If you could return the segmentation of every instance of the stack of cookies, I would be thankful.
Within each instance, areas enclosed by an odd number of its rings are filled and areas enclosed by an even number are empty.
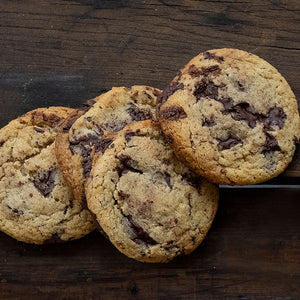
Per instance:
[[[218,206],[218,184],[242,185],[259,183],[270,179],[281,173],[291,161],[300,135],[300,121],[296,99],[288,84],[275,68],[255,55],[235,49],[219,49],[204,52],[192,59],[163,91],[148,86],[116,87],[94,99],[88,101],[79,109],[56,107],[36,109],[13,121],[0,130],[0,230],[21,241],[39,244],[77,239],[91,232],[96,226],[112,243],[116,248],[129,257],[145,262],[166,262],[181,254],[189,254],[201,243],[210,228]]]

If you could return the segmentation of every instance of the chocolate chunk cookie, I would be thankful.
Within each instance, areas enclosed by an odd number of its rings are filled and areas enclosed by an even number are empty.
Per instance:
[[[94,158],[92,170],[86,183],[86,192],[88,207],[95,216],[96,220],[107,235],[110,240],[121,252],[130,257],[143,262],[166,262],[181,254],[189,254],[200,244],[209,230],[217,209],[218,201],[218,187],[192,172],[177,159],[161,132],[160,128],[151,121],[143,121],[130,124],[117,134],[113,142],[103,154],[99,152]]]
[[[237,49],[219,49],[204,52],[192,59],[178,74],[158,98],[158,118],[163,130],[172,143],[176,155],[191,168],[199,174],[218,184],[239,185],[254,184],[268,180],[280,174],[291,161],[295,150],[295,143],[300,135],[300,123],[296,99],[287,82],[273,66],[257,56]]]
[[[83,208],[80,202],[74,199],[72,192],[65,182],[59,169],[55,154],[55,147],[54,143],[59,123],[75,111],[71,109],[60,107],[38,108],[12,121],[0,130],[0,230],[20,241],[39,244],[77,239],[91,232],[95,226],[88,210]]]
[[[145,86],[134,86],[130,88],[120,87],[115,87],[107,93],[103,94],[96,98],[88,101],[77,113],[69,117],[63,125],[62,131],[58,134],[56,142],[56,148],[57,158],[65,179],[72,188],[78,200],[84,199],[84,182],[90,171],[92,165],[91,152],[94,148],[94,152],[104,152],[107,147],[112,143],[112,138],[104,136],[111,132],[116,132],[122,129],[127,123],[155,118],[156,99],[161,91],[151,87]]]

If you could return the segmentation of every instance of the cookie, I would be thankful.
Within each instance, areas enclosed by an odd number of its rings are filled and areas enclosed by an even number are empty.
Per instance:
[[[117,134],[113,142],[103,154],[99,152],[94,158],[92,170],[86,183],[86,194],[88,207],[103,230],[116,248],[129,257],[144,262],[167,262],[179,255],[191,253],[202,241],[210,228],[218,206],[218,187],[192,172],[176,158],[170,146],[166,141],[159,127],[152,121],[142,121],[130,124]]]
[[[92,160],[90,154],[93,148],[98,152],[103,152],[112,143],[112,138],[104,137],[107,133],[120,131],[127,123],[155,118],[156,99],[161,91],[151,87],[145,86],[134,86],[130,88],[120,87],[115,87],[107,93],[103,94],[96,98],[89,101],[76,113],[68,118],[63,125],[62,131],[58,134],[56,142],[56,152],[59,164],[63,173],[64,177],[73,190],[76,198],[84,201],[84,182],[90,171],[92,164]]]
[[[59,169],[55,154],[55,138],[57,134],[58,124],[75,110],[61,107],[37,108],[12,121],[0,130],[0,230],[18,240],[28,243],[40,244],[78,239],[92,231],[95,227],[93,219],[87,209],[83,208],[80,202],[75,200],[71,190],[65,182]]]
[[[204,52],[192,59],[178,74],[158,98],[158,104],[157,115],[163,130],[170,140],[178,157],[191,168],[199,174],[218,184],[235,185],[242,185],[259,183],[270,179],[283,172],[292,159],[295,149],[295,144],[300,135],[300,123],[296,99],[287,82],[273,66],[257,56],[237,49],[219,49]]]

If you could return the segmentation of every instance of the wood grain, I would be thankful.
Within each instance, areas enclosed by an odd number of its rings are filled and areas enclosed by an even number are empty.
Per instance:
[[[106,239],[96,232],[80,240],[64,244],[37,246],[20,243],[0,233],[0,299],[127,299],[131,297],[139,299],[278,299],[299,299],[300,291],[300,237],[299,233],[300,189],[269,189],[264,192],[260,189],[222,189],[219,209],[214,223],[207,237],[197,250],[189,256],[178,258],[168,264],[144,264],[132,260],[117,251]]]
[[[52,0],[46,1],[30,0],[18,1],[0,0],[0,45],[1,49],[0,64],[0,127],[16,117],[32,109],[43,106],[58,105],[76,107],[86,100],[108,90],[113,86],[130,86],[136,84],[145,84],[163,88],[180,68],[194,56],[205,50],[216,48],[229,47],[239,48],[257,54],[271,63],[286,77],[299,100],[300,96],[300,84],[298,76],[300,70],[299,57],[300,52],[299,17],[300,4],[298,0],[244,1],[143,1],[121,0],[111,1],[81,0]],[[300,149],[296,153],[294,162],[282,176],[300,177]]]

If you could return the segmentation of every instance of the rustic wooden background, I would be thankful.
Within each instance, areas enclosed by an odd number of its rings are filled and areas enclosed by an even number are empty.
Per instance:
[[[55,105],[77,107],[80,103],[109,89],[113,86],[144,84],[162,88],[170,81],[178,69],[198,53],[209,49],[227,47],[239,48],[257,54],[271,63],[286,77],[298,99],[300,99],[299,61],[300,47],[300,0],[255,0],[187,1],[156,0],[144,1],[122,0],[0,0],[0,127],[16,117],[34,108]],[[202,245],[190,256],[177,258],[174,262],[164,265],[152,265],[136,262],[117,252],[99,233],[95,232],[80,240],[64,244],[42,246],[26,245],[0,233],[0,299],[158,299],[300,299],[300,188],[296,186],[300,184],[300,152],[298,147],[295,159],[284,175],[272,181],[268,187],[260,186],[256,188],[221,188],[220,208],[211,230]],[[294,185],[280,188],[279,184]]]

